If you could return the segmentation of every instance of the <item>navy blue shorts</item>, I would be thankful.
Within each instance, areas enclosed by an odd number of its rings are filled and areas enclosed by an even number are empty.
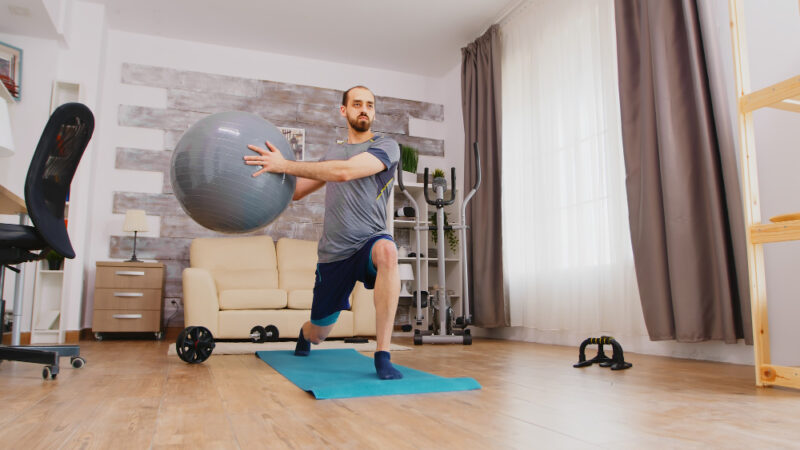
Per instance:
[[[331,320],[335,321],[338,314],[326,321],[329,316],[350,308],[349,298],[357,281],[362,281],[367,289],[373,289],[377,272],[376,268],[373,263],[371,253],[374,243],[381,239],[386,239],[394,242],[390,235],[379,235],[370,239],[353,255],[344,260],[327,263],[318,263],[317,266],[311,314],[312,323],[319,325],[329,325]]]

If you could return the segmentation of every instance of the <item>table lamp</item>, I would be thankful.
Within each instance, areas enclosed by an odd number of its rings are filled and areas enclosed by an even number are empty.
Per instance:
[[[408,291],[408,286],[407,281],[414,280],[414,275],[412,265],[407,263],[398,265],[399,271],[399,275],[401,282],[401,289],[400,296],[409,296],[413,295]]]
[[[131,258],[125,262],[143,262],[136,258],[136,245],[137,233],[140,231],[148,231],[146,215],[144,210],[127,210],[126,213],[125,222],[123,227],[123,231],[130,232],[134,232],[134,238],[133,253]]]

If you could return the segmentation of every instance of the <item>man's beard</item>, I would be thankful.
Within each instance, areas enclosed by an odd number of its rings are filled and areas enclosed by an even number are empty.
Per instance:
[[[359,132],[364,132],[369,131],[371,126],[371,122],[369,118],[365,116],[358,116],[353,119],[348,119],[350,126],[355,130]],[[362,122],[360,118],[365,118],[366,120]]]

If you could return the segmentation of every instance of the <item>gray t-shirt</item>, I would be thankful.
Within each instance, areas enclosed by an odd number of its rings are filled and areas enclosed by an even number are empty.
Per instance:
[[[396,141],[388,137],[376,136],[372,139],[361,144],[333,144],[321,160],[345,160],[365,151],[378,158],[385,166],[384,170],[370,176],[343,182],[327,182],[326,187],[323,233],[318,248],[318,262],[323,263],[338,261],[345,259],[356,253],[370,238],[380,234],[388,234],[386,226],[386,206],[394,181],[394,176],[400,155],[399,147]]]

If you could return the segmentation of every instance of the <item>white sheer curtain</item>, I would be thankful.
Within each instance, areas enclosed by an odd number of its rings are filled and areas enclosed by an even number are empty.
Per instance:
[[[564,0],[532,3],[501,25],[503,106],[503,194],[505,258],[512,327],[517,327],[516,337],[546,343],[576,345],[585,337],[607,335],[618,337],[635,336],[638,340],[647,335],[642,317],[630,243],[620,129],[613,5],[613,0]]]

